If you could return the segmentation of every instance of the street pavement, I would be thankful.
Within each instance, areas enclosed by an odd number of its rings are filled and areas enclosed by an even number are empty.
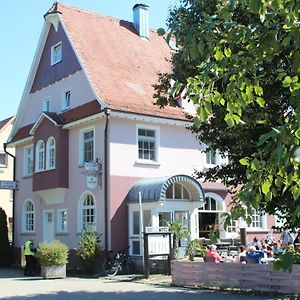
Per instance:
[[[169,300],[177,300],[181,299],[188,300],[215,300],[219,299],[226,300],[256,300],[260,299],[265,300],[270,300],[281,299],[278,297],[254,295],[232,294],[228,293],[175,287],[170,286],[171,280],[169,276],[153,275],[148,279],[143,279],[139,276],[116,276],[112,278],[105,277],[95,278],[90,278],[68,277],[64,279],[59,279],[45,280],[41,277],[24,277],[21,269],[8,269],[0,268],[0,299],[21,300],[25,299],[28,300],[78,300],[82,300],[86,299],[91,300],[109,300],[113,299],[116,300],[120,299],[125,300],[154,300],[158,299]]]

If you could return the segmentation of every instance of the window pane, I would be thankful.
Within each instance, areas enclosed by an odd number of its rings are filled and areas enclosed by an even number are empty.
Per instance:
[[[173,199],[173,184],[172,184],[167,188],[166,193],[166,198],[169,199]]]
[[[170,212],[159,212],[159,226],[168,226],[172,221],[172,213]]]
[[[6,154],[4,153],[0,153],[0,166],[6,166]]]
[[[189,193],[187,189],[183,186],[182,185],[183,191],[183,199],[190,199]]]
[[[133,234],[140,234],[140,225],[139,212],[135,211],[133,213]]]
[[[155,130],[142,129],[138,129],[138,157],[141,159],[156,161],[156,151]]]
[[[181,191],[181,185],[177,183],[175,183],[175,199],[180,199],[182,198]]]
[[[140,242],[138,241],[132,241],[132,254],[135,255],[139,255],[140,253]]]

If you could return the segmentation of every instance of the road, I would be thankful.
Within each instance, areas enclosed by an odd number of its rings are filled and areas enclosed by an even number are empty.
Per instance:
[[[244,295],[224,293],[201,290],[165,286],[158,283],[142,283],[138,281],[130,282],[122,280],[116,276],[113,280],[101,277],[97,279],[70,277],[65,279],[45,280],[39,277],[33,277],[13,276],[7,277],[0,269],[0,299],[19,300],[24,300],[25,296],[27,300],[78,300],[97,300],[116,300],[120,299],[125,300],[177,300],[181,299],[188,300],[215,300],[219,299],[224,300],[256,300],[260,299],[269,300],[279,299],[279,298],[260,296]]]

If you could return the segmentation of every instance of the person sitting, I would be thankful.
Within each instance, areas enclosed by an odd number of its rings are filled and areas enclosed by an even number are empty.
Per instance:
[[[262,246],[259,240],[255,237],[254,238],[252,242],[251,242],[249,246],[253,246],[257,249],[255,250],[261,250]]]
[[[221,256],[217,253],[217,246],[213,244],[209,246],[209,250],[206,254],[205,258],[208,257],[212,257],[215,263],[219,263],[224,261],[223,260]]]
[[[246,247],[244,245],[240,245],[239,247],[239,251],[238,255],[235,259],[235,262],[238,263],[246,263]]]
[[[255,246],[251,246],[250,245],[249,250],[246,254],[246,259],[251,259],[248,261],[252,260],[256,260],[257,263],[261,264],[262,262],[261,260],[264,256],[264,252],[256,249]]]

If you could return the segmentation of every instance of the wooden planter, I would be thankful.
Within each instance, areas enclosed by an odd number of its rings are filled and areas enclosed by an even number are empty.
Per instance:
[[[179,286],[190,286],[192,287],[203,286],[237,288],[244,290],[250,290],[262,292],[271,292],[278,293],[299,294],[300,292],[300,265],[294,265],[291,273],[282,271],[274,271],[272,264],[250,264],[228,263],[222,263],[218,264],[212,263],[207,263],[184,261],[172,261],[171,266],[172,284]]]
[[[64,266],[41,266],[41,276],[46,279],[52,279],[61,278],[65,278],[66,276],[66,265],[62,265]]]

